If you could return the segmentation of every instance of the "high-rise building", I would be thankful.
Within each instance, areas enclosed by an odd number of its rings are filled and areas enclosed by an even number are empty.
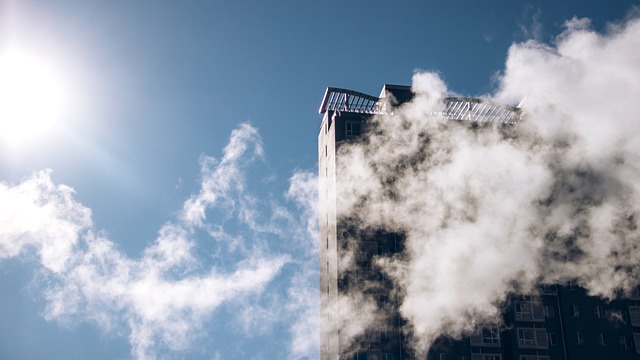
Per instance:
[[[347,216],[340,215],[341,199],[337,196],[342,178],[336,163],[339,145],[358,140],[372,114],[389,113],[394,109],[385,107],[410,101],[413,95],[409,86],[384,85],[379,97],[339,88],[327,88],[319,110],[323,117],[318,140],[319,169],[320,279],[322,318],[321,341],[321,359],[395,360],[414,359],[413,353],[407,346],[403,331],[404,321],[398,311],[399,298],[393,292],[393,285],[387,277],[370,265],[375,257],[386,256],[403,251],[403,234],[388,233],[383,229],[359,229]],[[539,296],[513,295],[503,314],[503,326],[487,326],[461,339],[440,338],[431,347],[426,358],[440,360],[570,360],[628,359],[640,360],[640,297],[608,302],[588,295],[584,289],[571,285],[550,285],[540,289]],[[512,124],[520,118],[519,109],[470,98],[446,98],[437,116],[458,120]],[[341,296],[359,293],[373,301],[383,315],[363,333],[351,339],[341,326],[349,316],[341,305]],[[341,266],[341,258],[346,253],[353,254],[352,266]],[[393,97],[394,103],[384,100]]]

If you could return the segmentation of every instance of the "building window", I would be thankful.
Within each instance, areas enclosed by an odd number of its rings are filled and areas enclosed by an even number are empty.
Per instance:
[[[555,310],[553,306],[546,305],[545,307],[544,305],[544,314],[545,318],[553,318],[555,315]]]
[[[383,340],[387,339],[388,334],[387,331],[387,327],[386,325],[382,325],[379,327],[380,337]]]
[[[529,302],[521,302],[517,301],[519,302],[515,302],[516,320],[529,320],[531,317],[531,307]]]
[[[640,326],[640,307],[638,306],[629,306],[630,321],[632,326]]]
[[[517,321],[544,321],[544,308],[542,302],[538,301],[515,301],[515,312]]]
[[[446,360],[446,357],[445,353],[439,353],[438,359],[441,360]]]
[[[518,339],[520,347],[535,347],[535,337],[534,330],[532,329],[519,329],[518,332]]]
[[[636,351],[639,355],[640,353],[640,333],[633,333],[633,335]]]
[[[368,353],[366,352],[358,352],[354,354],[352,359],[355,360],[368,360]]]
[[[599,335],[599,344],[602,346],[608,346],[608,341],[607,336],[603,333],[601,332]]]
[[[500,338],[499,334],[498,329],[497,327],[487,327],[489,328],[484,328],[482,331],[482,340],[483,344],[494,344],[499,345],[500,343]]]
[[[553,346],[558,345],[558,338],[556,333],[551,332],[547,334],[549,335],[548,336],[549,344]]]
[[[382,353],[381,356],[381,360],[393,360],[393,354],[391,353]]]
[[[542,290],[544,295],[556,295],[557,293],[556,289],[556,285],[542,285]]]
[[[492,354],[488,355],[486,353],[483,357],[483,360],[500,360],[502,359],[501,355],[497,354]]]
[[[349,138],[353,138],[361,135],[361,124],[358,122],[346,122],[346,137]]]
[[[490,327],[485,327],[478,331],[470,335],[470,344],[473,346],[500,346],[500,334],[499,330],[497,326],[488,326]]]
[[[571,312],[572,316],[576,318],[580,316],[580,313],[579,306],[575,304],[574,304],[572,305],[571,306]]]
[[[471,355],[471,360],[502,360],[502,358],[501,354],[478,354],[474,353],[472,354]]]
[[[579,331],[576,331],[574,334],[574,338],[576,346],[577,345],[583,345],[584,343],[584,337],[583,332]]]
[[[627,340],[626,341],[626,336],[619,336],[619,347],[622,349],[628,349]]]
[[[597,318],[601,319],[604,318],[604,312],[603,307],[598,305],[594,309],[594,314]]]
[[[546,329],[542,328],[517,328],[518,340],[518,344],[520,348],[525,348],[548,349],[548,339]]]

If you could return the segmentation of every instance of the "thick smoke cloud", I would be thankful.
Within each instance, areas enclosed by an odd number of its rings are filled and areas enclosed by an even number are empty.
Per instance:
[[[307,172],[297,172],[291,177],[289,191],[279,200],[265,201],[254,194],[247,175],[264,157],[259,132],[249,124],[242,124],[232,134],[220,160],[204,155],[201,160],[201,189],[186,201],[176,219],[161,226],[156,240],[137,257],[130,257],[103,233],[94,228],[90,209],[75,201],[73,188],[53,183],[50,171],[40,171],[17,185],[0,184],[0,260],[19,257],[33,260],[40,271],[33,286],[45,301],[43,314],[46,319],[66,324],[90,321],[104,331],[128,335],[133,359],[152,359],[162,352],[188,352],[193,341],[207,336],[204,331],[206,323],[219,320],[215,315],[225,307],[230,308],[233,323],[242,324],[233,330],[248,338],[267,333],[277,327],[288,326],[289,350],[283,349],[292,358],[315,357],[319,349],[317,280],[318,276],[317,251],[314,240],[317,236],[316,192],[317,177]],[[212,253],[213,262],[203,258],[203,242]]]
[[[414,100],[395,110],[393,115],[375,116],[364,141],[342,146],[338,157],[342,188],[338,195],[347,205],[341,214],[357,220],[362,228],[381,228],[406,236],[406,252],[391,259],[379,259],[378,265],[394,279],[401,297],[401,314],[407,319],[416,351],[424,352],[439,335],[460,336],[483,323],[500,322],[500,314],[510,293],[535,293],[537,285],[575,281],[593,295],[612,298],[631,291],[640,281],[640,233],[637,224],[640,214],[640,156],[640,118],[635,106],[640,94],[640,21],[635,17],[622,24],[611,25],[605,35],[591,30],[587,19],[571,19],[552,45],[531,41],[511,46],[496,94],[486,97],[502,103],[517,104],[522,100],[523,119],[514,125],[483,124],[446,120],[436,116],[440,99],[451,94],[437,74],[419,71],[413,79]]]

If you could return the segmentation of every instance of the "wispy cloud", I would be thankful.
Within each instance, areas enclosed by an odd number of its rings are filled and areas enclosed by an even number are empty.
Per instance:
[[[542,41],[543,26],[540,20],[542,13],[541,9],[535,8],[531,5],[525,5],[522,16],[518,21],[517,25],[520,30],[521,34],[525,39],[529,40]]]
[[[640,262],[638,219],[640,215],[640,188],[637,181],[640,164],[640,124],[634,108],[640,93],[640,21],[636,17],[604,34],[594,32],[586,19],[568,20],[565,31],[550,45],[531,40],[511,47],[499,89],[492,100],[515,105],[526,97],[523,108],[526,118],[515,126],[481,125],[435,118],[439,100],[450,92],[437,74],[420,72],[414,76],[415,99],[390,115],[375,117],[365,141],[340,147],[338,161],[344,210],[362,228],[383,228],[406,236],[406,255],[377,262],[396,282],[401,299],[401,314],[408,319],[416,350],[425,352],[434,338],[443,334],[458,336],[485,322],[498,322],[509,292],[533,293],[537,284],[576,281],[594,295],[611,298],[638,285]]]
[[[235,207],[234,199],[229,192],[234,190],[240,192],[244,191],[244,176],[240,173],[243,162],[250,161],[263,156],[263,152],[261,140],[256,129],[248,124],[242,124],[239,129],[233,130],[229,143],[224,149],[224,154],[219,163],[212,157],[204,155],[201,159],[201,171],[202,179],[200,192],[187,200],[184,205],[181,217],[187,225],[202,225],[206,218],[205,210],[217,202],[225,202],[225,206]]]
[[[241,332],[261,334],[277,323],[293,324],[290,330],[292,352],[296,357],[313,356],[318,350],[317,329],[308,325],[317,309],[317,262],[310,238],[315,236],[314,175],[302,172],[293,175],[290,189],[283,200],[267,200],[251,194],[246,181],[246,168],[264,157],[259,131],[247,123],[233,131],[220,161],[204,155],[201,159],[201,189],[187,200],[176,219],[163,225],[159,230],[157,239],[135,259],[124,254],[113,241],[94,228],[90,210],[74,200],[74,193],[70,187],[53,183],[50,170],[39,172],[17,185],[0,184],[0,259],[35,255],[41,267],[40,293],[46,301],[45,319],[66,323],[90,321],[105,331],[127,328],[133,356],[138,359],[154,359],[160,350],[186,351],[194,339],[205,336],[205,325],[222,305],[243,304],[234,316],[244,323]],[[202,257],[198,247],[203,234],[215,243],[214,253],[234,255],[212,264]],[[285,201],[299,209],[294,216]],[[276,281],[283,283],[276,288],[272,284]]]

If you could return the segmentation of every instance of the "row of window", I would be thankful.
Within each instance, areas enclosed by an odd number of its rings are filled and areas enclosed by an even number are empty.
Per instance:
[[[558,345],[557,333],[547,333],[545,329],[525,328],[517,328],[518,338],[518,343],[520,348],[536,349],[548,349],[548,345]],[[470,337],[471,346],[483,346],[500,345],[500,340],[499,333],[497,327],[492,326],[484,329]],[[502,354],[486,354],[471,353],[471,360],[502,360]],[[550,360],[550,357],[546,355],[520,355],[518,360]],[[584,336],[582,332],[577,331],[573,333],[575,344],[584,344]],[[628,349],[627,337],[623,336],[619,336],[619,346],[623,349]],[[605,334],[600,333],[598,340],[601,346],[608,346],[608,341]],[[640,355],[640,333],[634,333],[634,341],[636,344],[636,350]],[[440,360],[446,360],[446,353],[439,353],[437,359]],[[468,356],[456,356],[456,360],[469,360]]]
[[[369,351],[365,352],[358,352],[353,355],[352,360],[393,360],[393,354],[391,353],[385,353],[378,349],[370,349]]]
[[[543,321],[547,318],[553,318],[555,315],[555,311],[553,306],[543,305],[543,303],[539,301],[516,301],[514,304],[514,308],[516,321]],[[604,307],[599,305],[594,307],[593,312],[594,316],[600,319],[604,319],[605,317],[609,317],[614,320],[627,321],[625,312],[620,310],[613,310],[605,313]],[[629,306],[629,319],[632,326],[640,326],[640,306]],[[576,304],[572,304],[570,307],[570,315],[575,318],[577,318],[581,316],[580,306]]]
[[[526,348],[537,349],[548,349],[549,345],[553,346],[558,345],[558,335],[553,332],[547,333],[546,329],[542,328],[517,328],[518,348],[528,349]],[[494,326],[484,328],[480,331],[470,335],[470,345],[475,346],[485,346],[500,347],[500,333],[498,327]],[[574,331],[572,334],[574,344],[579,345],[584,344],[584,335],[582,331]],[[598,336],[598,343],[602,346],[609,346],[609,337],[605,334],[601,332]],[[625,349],[629,348],[626,336],[618,336],[618,343],[620,348]],[[634,334],[634,338],[640,336],[640,334]]]
[[[558,338],[556,333],[547,333],[545,329],[525,328],[517,328],[518,340],[519,348],[528,349],[548,349],[548,345],[558,345]],[[472,346],[485,346],[500,345],[500,340],[499,333],[497,327],[488,327],[470,337]],[[471,360],[503,360],[500,354],[474,354],[471,354]],[[549,360],[549,356],[533,355],[521,355],[519,360]],[[574,344],[580,345],[584,344],[584,334],[580,331],[575,331],[573,335]],[[629,345],[625,336],[619,336],[618,340],[618,344],[621,349],[628,349]],[[608,346],[609,344],[607,336],[601,332],[598,337],[598,341],[601,346]],[[640,333],[633,333],[634,341],[636,345],[636,352],[640,354]],[[445,360],[445,353],[439,353],[439,360]],[[455,360],[467,360],[467,356],[458,356]]]
[[[472,353],[471,356],[471,360],[502,360],[502,354],[480,354]],[[550,360],[550,356],[538,355],[520,355],[519,360]],[[440,353],[437,360],[447,360],[445,353]],[[463,355],[458,357],[457,355],[456,360],[469,360],[469,357]]]

